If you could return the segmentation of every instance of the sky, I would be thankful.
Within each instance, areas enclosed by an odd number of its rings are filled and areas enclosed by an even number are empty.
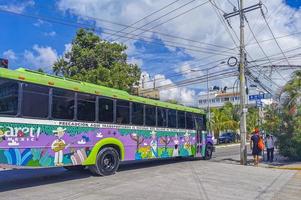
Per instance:
[[[32,69],[43,68],[48,74],[52,72],[51,67],[55,61],[71,48],[71,42],[78,28],[83,25],[94,28],[101,38],[114,42],[123,43],[127,45],[128,62],[138,64],[141,68],[146,89],[152,87],[155,78],[155,85],[161,89],[160,93],[162,100],[175,99],[186,105],[194,105],[198,94],[206,91],[206,81],[183,87],[176,87],[175,83],[186,80],[192,80],[197,77],[205,77],[207,73],[204,69],[211,68],[210,73],[215,73],[233,69],[226,63],[230,57],[238,57],[238,51],[239,21],[238,17],[233,17],[227,22],[222,18],[222,14],[232,12],[237,6],[237,0],[217,0],[213,1],[199,0],[121,0],[21,0],[0,0],[0,57],[9,59],[9,66],[12,70],[21,67]],[[269,30],[259,9],[246,14],[245,37],[247,54],[250,65],[255,64],[259,66],[277,64],[288,65],[298,64],[300,60],[301,31],[301,0],[263,0],[263,12],[272,31]],[[272,71],[268,68],[253,67],[254,75],[276,91],[289,79],[293,70],[284,70]],[[232,88],[237,78],[226,74],[222,79],[213,76],[209,85]],[[250,6],[259,2],[258,0],[245,0],[245,6]],[[271,83],[266,77],[272,77],[275,83]],[[277,38],[278,45],[273,39],[273,35]],[[254,38],[250,29],[255,34]],[[166,90],[166,85],[170,86]]]

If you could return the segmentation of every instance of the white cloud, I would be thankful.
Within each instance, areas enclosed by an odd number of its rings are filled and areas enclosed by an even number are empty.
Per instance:
[[[25,9],[29,7],[33,7],[35,4],[36,3],[32,0],[25,0],[21,2],[17,2],[13,0],[14,1],[11,1],[7,4],[3,5],[5,4],[0,4],[0,8],[3,9],[14,12],[18,13],[22,13]]]
[[[68,43],[64,45],[65,47],[64,53],[62,54],[65,54],[71,51],[72,47],[72,44],[70,43]]]
[[[48,37],[52,37],[56,36],[56,32],[54,31],[50,31],[52,32],[45,32],[44,35]]]
[[[3,57],[10,60],[16,60],[17,58],[16,54],[15,53],[12,49],[10,49],[4,52],[3,53]]]
[[[60,0],[57,7],[64,12],[69,12],[86,20],[87,15],[102,19],[106,19],[123,24],[131,24],[154,11],[159,9],[171,2],[143,0],[138,1],[132,0],[117,1],[103,0]],[[234,44],[224,26],[218,18],[216,14],[216,10],[210,3],[198,8],[193,11],[156,28],[155,30],[163,33],[188,38],[193,40],[233,48]],[[286,5],[285,1],[279,0],[268,1],[266,0],[262,2],[267,6],[268,12],[266,15],[273,31],[276,36],[287,35],[296,32],[301,29],[301,9],[297,10]],[[178,46],[188,46],[191,48],[201,50],[200,52],[196,52],[185,49],[181,52],[190,55],[193,59],[188,63],[179,62],[177,72],[181,73],[194,67],[206,63],[223,58],[226,60],[231,55],[238,56],[238,51],[226,52],[222,53],[227,55],[214,55],[202,52],[210,50],[215,53],[226,49],[203,44],[196,42],[167,37],[166,35],[155,35],[173,52],[176,48],[167,46],[171,41]],[[246,14],[251,27],[259,41],[272,38],[271,34],[266,26],[259,10],[255,10]],[[264,58],[264,54],[260,50],[252,36],[246,23],[245,31],[246,37],[247,49],[249,53],[248,60]],[[279,38],[278,41],[284,51],[301,45],[301,35],[296,34],[288,37]],[[172,6],[160,12],[153,16],[143,20],[134,26],[138,27],[141,26],[186,3],[187,2],[179,1]],[[193,3],[143,28],[148,29],[155,25],[165,21],[203,2],[204,1],[196,1]],[[281,53],[274,40],[261,43],[267,55],[279,54],[278,58],[284,57],[278,53]],[[124,27],[103,22],[98,20],[95,24],[99,27],[117,30],[123,29]],[[226,12],[231,12],[233,9],[227,1],[216,1],[218,6]],[[233,17],[230,21],[233,28],[237,35],[239,35],[239,17]],[[125,44],[129,45],[128,53],[133,54],[139,53],[143,54],[143,52],[138,52],[133,41],[129,41]],[[182,74],[186,78],[190,78],[201,74],[201,72],[190,75]],[[147,37],[154,36],[152,33],[145,33],[140,36],[142,40],[144,35]],[[300,60],[290,59],[290,64],[298,64]],[[273,64],[287,64],[286,59],[280,62],[274,61]],[[246,1],[246,7],[256,3],[255,1]],[[281,72],[281,74],[287,78],[291,72]],[[211,67],[215,64],[201,66],[200,68],[206,68]],[[134,34],[140,34],[142,31],[135,31]],[[280,76],[273,72],[272,77]],[[119,38],[118,41],[125,41],[126,39]],[[116,37],[108,37],[116,41]],[[124,31],[129,31],[134,29],[129,28]],[[228,80],[220,82],[234,82]],[[232,31],[233,38],[237,41]],[[162,58],[162,66],[165,62]],[[202,58],[197,62],[194,60]],[[299,52],[295,51],[291,55]],[[278,83],[284,84],[283,81]],[[159,52],[154,53],[159,55]]]
[[[142,67],[143,63],[143,60],[142,59],[138,59],[134,57],[130,57],[127,62],[132,64],[136,64],[140,67]]]
[[[46,22],[40,19],[39,19],[34,23],[33,24],[34,26],[39,27],[45,23]]]
[[[159,88],[160,94],[160,100],[164,101],[171,100],[175,100],[181,104],[186,105],[191,105],[196,106],[197,101],[196,99],[196,95],[195,91],[191,89],[185,88],[174,87],[174,83],[169,79],[167,79],[164,75],[160,74],[155,75],[154,77],[150,77],[148,73],[144,71],[141,75],[140,84],[144,85],[144,89],[150,89],[154,87],[154,79],[155,81],[155,88]],[[166,85],[167,85],[171,86],[167,88],[162,87]],[[144,81],[141,80],[144,79]]]
[[[44,47],[36,44],[33,47],[33,51],[25,50],[24,54],[24,58],[26,62],[32,66],[34,68],[40,68],[44,69],[48,71],[49,69],[54,63],[58,58],[58,54],[57,54],[56,50],[48,46]]]

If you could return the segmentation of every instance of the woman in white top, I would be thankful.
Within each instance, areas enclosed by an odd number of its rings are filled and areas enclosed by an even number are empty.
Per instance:
[[[274,137],[271,135],[267,134],[266,141],[267,155],[267,159],[268,161],[273,162],[274,154]]]

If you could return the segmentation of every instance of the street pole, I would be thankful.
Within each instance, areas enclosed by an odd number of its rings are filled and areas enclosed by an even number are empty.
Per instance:
[[[234,10],[233,12],[224,14],[224,18],[230,23],[228,19],[235,16],[239,16],[240,18],[240,56],[239,69],[240,91],[240,133],[241,137],[240,150],[240,162],[243,166],[247,164],[247,151],[246,138],[247,134],[246,119],[247,114],[246,101],[246,91],[245,70],[245,59],[246,61],[245,54],[244,33],[244,13],[246,13],[257,9],[261,9],[262,5],[261,1],[257,4],[244,8],[244,1],[240,0],[240,6],[239,10]]]
[[[241,137],[240,150],[240,164],[245,165],[247,164],[247,148],[246,141],[247,131],[246,122],[247,110],[245,105],[246,101],[246,93],[245,72],[245,56],[244,35],[244,14],[243,9],[244,9],[243,5],[244,1],[240,0],[240,56],[239,69],[240,75],[239,73],[240,79],[240,114],[241,112],[240,119],[240,133]]]
[[[208,132],[210,135],[211,131],[211,118],[210,103],[209,99],[210,95],[209,82],[209,69],[207,69],[207,94],[208,110]]]

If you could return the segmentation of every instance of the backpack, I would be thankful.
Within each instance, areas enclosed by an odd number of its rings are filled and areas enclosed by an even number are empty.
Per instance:
[[[264,144],[262,137],[258,136],[259,137],[258,142],[258,149],[262,151],[263,150],[265,145]]]

